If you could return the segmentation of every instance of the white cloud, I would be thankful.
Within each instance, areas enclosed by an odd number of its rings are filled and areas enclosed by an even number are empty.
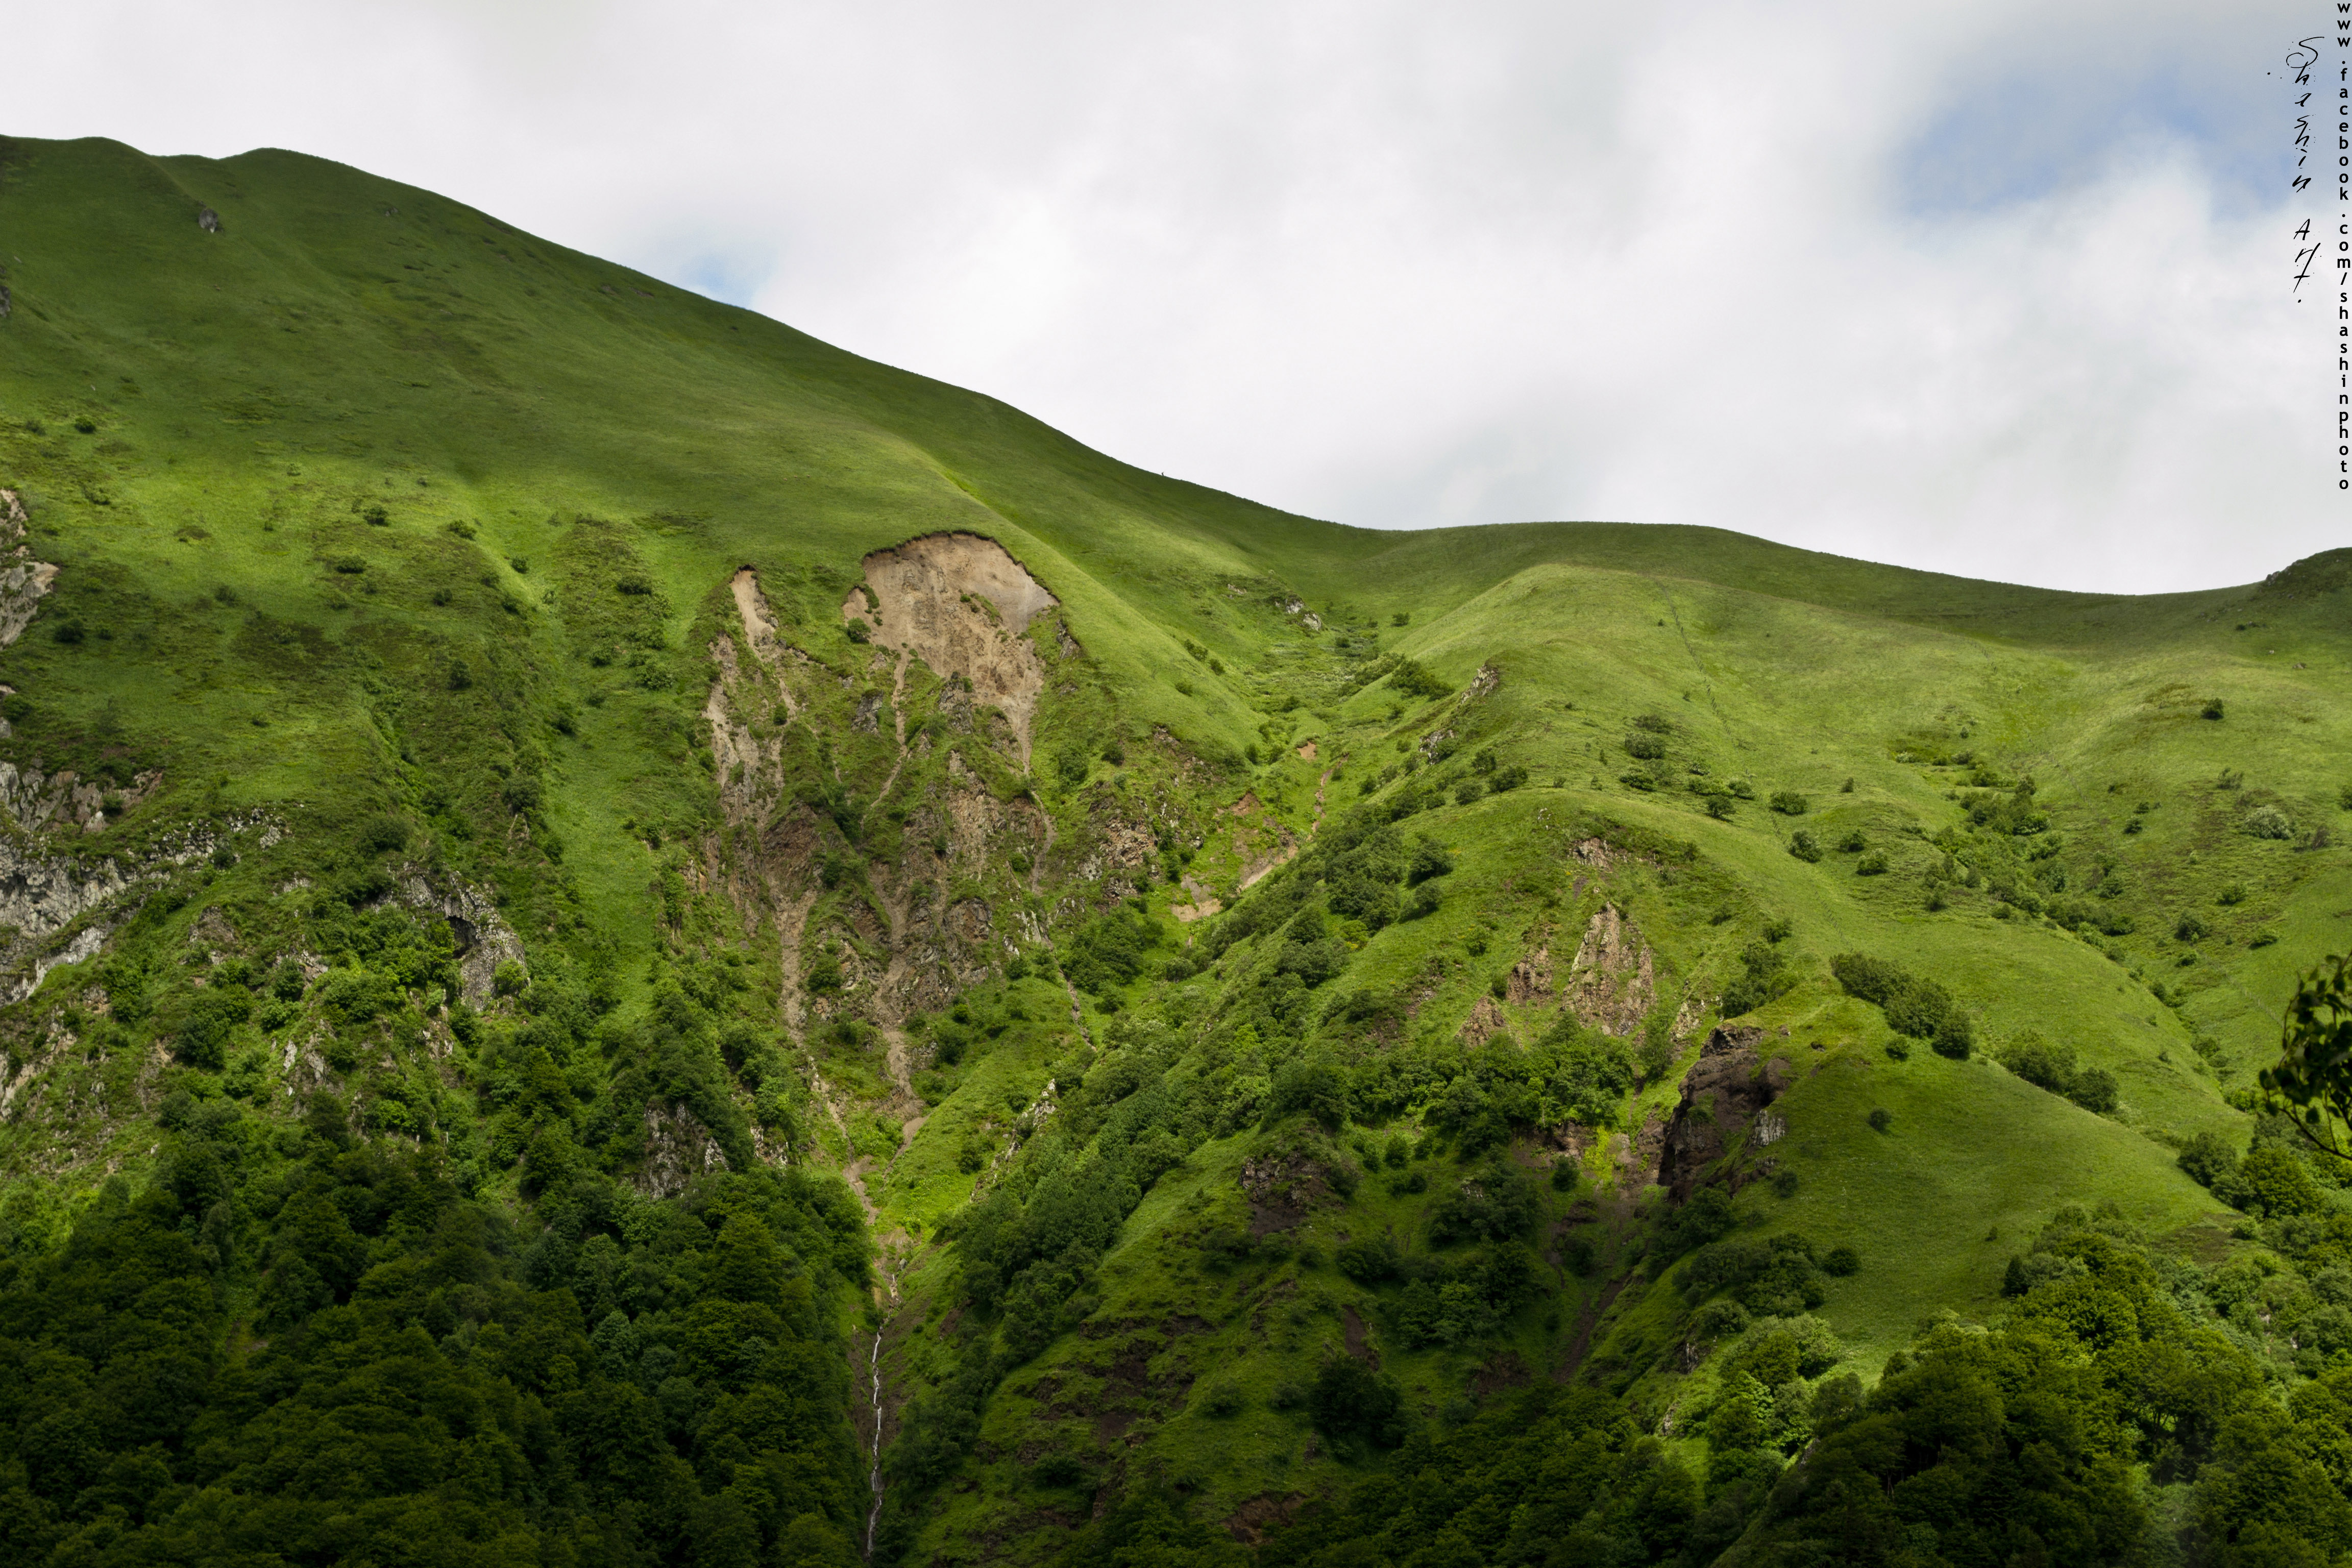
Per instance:
[[[1843,552],[2046,584],[2145,590],[2242,581],[2340,540],[2325,297],[2296,306],[2285,289],[2284,90],[2270,70],[2297,33],[2293,5],[1948,4],[1406,5],[701,4],[85,4],[12,21],[19,58],[7,128],[30,135],[110,134],[158,152],[293,145],[450,194],[557,239],[730,295],[855,351],[992,392],[1126,459],[1317,515],[1383,526],[1582,517],[1706,523]]]

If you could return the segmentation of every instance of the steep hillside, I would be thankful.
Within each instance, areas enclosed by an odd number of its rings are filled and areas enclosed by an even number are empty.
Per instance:
[[[1393,535],[1312,521],[1124,467],[1010,410],[536,239],[438,197],[291,153],[157,160],[110,142],[0,142],[1,916],[0,1529],[23,1561],[158,1560],[230,1539],[254,1561],[501,1560],[708,1563],[896,1561],[1770,1561],[1842,1539],[1913,1563],[2340,1549],[2352,1387],[2352,1208],[2252,1096],[2296,973],[2347,943],[2352,552],[2301,562],[2245,586],[2148,599],[2051,593],[1832,559],[1718,531],[1562,523]],[[2009,1392],[1962,1446],[1900,1425],[1952,1383]],[[2053,1416],[2019,1392],[2064,1364]]]

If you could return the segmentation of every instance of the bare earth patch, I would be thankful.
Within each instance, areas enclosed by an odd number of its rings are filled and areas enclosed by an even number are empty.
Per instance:
[[[976,534],[932,534],[866,556],[862,564],[876,603],[870,610],[863,592],[853,592],[842,605],[843,620],[866,622],[874,643],[895,651],[910,652],[943,679],[968,681],[975,702],[1002,710],[1013,729],[1022,765],[1027,767],[1031,751],[1031,726],[1045,675],[1035,647],[1024,635],[1034,619],[1059,603],[996,542]]]

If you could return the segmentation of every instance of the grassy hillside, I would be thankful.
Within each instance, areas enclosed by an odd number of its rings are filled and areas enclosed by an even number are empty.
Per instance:
[[[2251,584],[2149,598],[2053,593],[1834,559],[1717,531],[1565,523],[1386,534],[1314,521],[1125,467],[1010,410],[537,239],[438,197],[292,153],[153,159],[109,142],[0,143],[0,479],[29,529],[0,590],[5,868],[0,1341],[9,1517],[27,1562],[236,1536],[259,1560],[357,1561],[430,1525],[449,1560],[851,1561],[1107,1560],[1152,1541],[1178,1560],[1363,1561],[1545,1561],[1544,1539],[1591,1539],[1591,1561],[1738,1561],[1813,1539],[1807,1467],[1969,1355],[2104,1357],[2066,1463],[2100,1557],[2254,1551],[2274,1525],[2331,1552],[2325,1391],[2352,1353],[2352,1214],[2251,1096],[2296,973],[2347,942],[2352,553],[2247,565]],[[1648,1524],[1592,1507],[1544,1535],[1474,1514],[1526,1432],[1607,1463]],[[2310,1425],[2301,1515],[2252,1494],[2222,1416],[2284,1428]],[[2231,1370],[2205,1414],[2124,1436],[2101,1399],[2157,1408],[2145,1368],[2176,1353]],[[2133,1282],[2134,1360],[2049,1303],[2088,1280]],[[360,1420],[333,1475],[293,1464],[328,1408],[389,1412],[428,1373],[435,1400]],[[1887,1527],[1913,1561],[1977,1562],[1948,1522],[1916,1509]],[[147,1417],[134,1341],[168,1322],[175,1404]],[[1379,1502],[1387,1477],[1445,1473],[1458,1511],[1410,1514]],[[46,1421],[63,1397],[83,1425],[68,1459]]]

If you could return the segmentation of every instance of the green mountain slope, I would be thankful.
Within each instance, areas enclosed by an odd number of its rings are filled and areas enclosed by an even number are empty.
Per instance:
[[[2149,598],[2053,593],[1849,562],[1716,531],[1564,523],[1395,534],[1318,523],[1123,466],[1011,410],[539,240],[436,196],[292,153],[153,159],[110,142],[0,142],[0,512],[25,531],[0,583],[5,1079],[0,1079],[0,1513],[22,1561],[162,1560],[228,1540],[252,1562],[377,1560],[428,1539],[446,1561],[753,1562],[1157,1560],[1766,1561],[1843,1534],[1890,1561],[1993,1561],[1956,1520],[2030,1492],[2008,1554],[2334,1551],[2331,1414],[2352,1338],[2352,1210],[2249,1095],[2296,973],[2347,942],[2352,555],[2333,552],[2242,586]],[[1864,1452],[1948,1380],[2013,1393],[1985,1431],[2038,1420],[2013,1394],[2037,1355],[2071,1366],[2060,1459],[1969,1470],[1930,1434]],[[2219,1368],[2194,1412],[2126,1422],[2168,1356]],[[2231,1423],[2303,1434],[2275,1503]],[[1513,1519],[1516,1467],[1549,1464],[1561,1515]],[[1858,1474],[1880,1479],[1868,1520],[1818,1500]],[[1400,1510],[1383,1489],[1426,1473],[1451,1501]]]

